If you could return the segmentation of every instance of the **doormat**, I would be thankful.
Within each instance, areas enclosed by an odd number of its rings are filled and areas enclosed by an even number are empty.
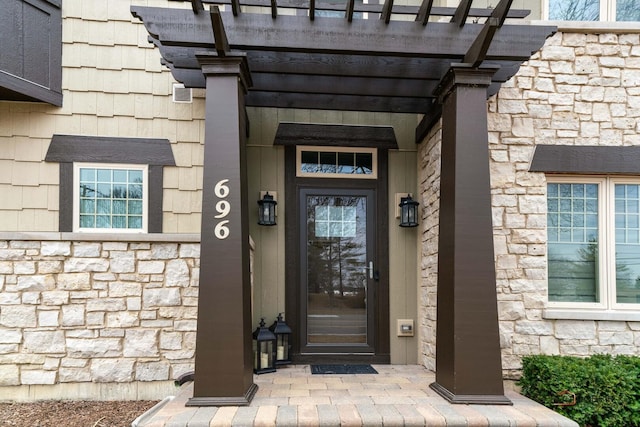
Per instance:
[[[314,374],[377,374],[378,372],[370,365],[364,365],[360,364],[356,365],[337,364],[324,364],[322,365],[311,365],[311,373]]]

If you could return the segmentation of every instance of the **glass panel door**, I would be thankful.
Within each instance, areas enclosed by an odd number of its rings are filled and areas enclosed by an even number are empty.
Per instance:
[[[306,326],[303,337],[303,350],[310,353],[319,352],[372,352],[373,321],[371,308],[374,295],[373,283],[374,269],[371,230],[373,223],[372,190],[309,190],[301,190],[301,201],[307,218],[302,218],[301,236],[303,236],[301,271],[304,319]]]

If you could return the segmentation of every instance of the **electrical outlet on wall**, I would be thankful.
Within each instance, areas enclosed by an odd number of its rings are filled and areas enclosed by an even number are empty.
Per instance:
[[[414,336],[414,319],[397,319],[397,336],[402,337],[410,337]]]

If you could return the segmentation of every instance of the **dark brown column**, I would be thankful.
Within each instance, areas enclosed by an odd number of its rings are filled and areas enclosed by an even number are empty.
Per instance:
[[[198,56],[206,81],[206,106],[200,272],[195,366],[194,395],[188,402],[187,406],[203,406],[248,405],[258,388],[253,382],[252,325],[250,290],[248,215],[246,171],[244,98],[250,79],[244,56]]]
[[[439,100],[443,103],[438,263],[436,365],[436,382],[430,386],[452,403],[477,404],[512,404],[504,395],[498,325],[491,203],[487,119],[487,88],[496,69],[475,68],[454,64],[443,79],[437,93]]]

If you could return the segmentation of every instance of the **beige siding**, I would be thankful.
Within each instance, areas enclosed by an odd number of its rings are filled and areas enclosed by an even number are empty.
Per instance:
[[[249,108],[249,118],[251,127],[248,143],[248,169],[250,220],[251,235],[256,244],[254,290],[254,324],[258,323],[261,317],[265,317],[268,322],[285,309],[285,270],[287,263],[284,257],[285,246],[284,225],[284,148],[272,146],[279,122],[299,122],[393,126],[398,140],[399,150],[391,150],[389,167],[390,205],[389,244],[390,254],[390,322],[392,363],[417,363],[417,338],[399,338],[395,335],[397,319],[413,319],[417,325],[417,233],[415,229],[400,229],[395,218],[393,202],[395,192],[416,192],[416,146],[414,140],[414,131],[418,121],[416,115],[395,115],[384,113],[367,113],[305,110],[259,109]],[[259,192],[265,190],[278,191],[278,227],[261,227],[257,225],[257,203]]]
[[[166,0],[111,0],[107,2],[64,0],[63,5],[63,107],[42,104],[0,101],[0,231],[58,231],[59,165],[44,160],[52,135],[57,134],[115,137],[167,138],[171,143],[177,166],[164,168],[163,232],[168,233],[199,233],[201,212],[205,102],[203,90],[195,90],[192,104],[173,103],[171,99],[173,77],[160,62],[160,54],[147,40],[148,35],[142,24],[129,13],[131,4],[174,8],[191,6]],[[395,115],[387,113],[373,113],[249,108],[250,136],[248,143],[250,231],[256,244],[255,265],[254,318],[256,323],[262,315],[270,321],[284,309],[285,244],[284,227],[284,149],[272,145],[279,122],[302,122],[371,125],[390,125],[394,127],[400,148],[390,153],[390,211],[395,192],[416,192],[416,161],[414,133],[418,118],[414,115]],[[390,218],[389,236],[390,246],[392,360],[396,363],[415,363],[417,350],[415,338],[395,338],[397,318],[413,318],[418,325],[416,294],[416,238],[414,230],[399,229],[396,218]],[[261,190],[277,191],[279,206],[277,227],[258,227],[256,201]]]

